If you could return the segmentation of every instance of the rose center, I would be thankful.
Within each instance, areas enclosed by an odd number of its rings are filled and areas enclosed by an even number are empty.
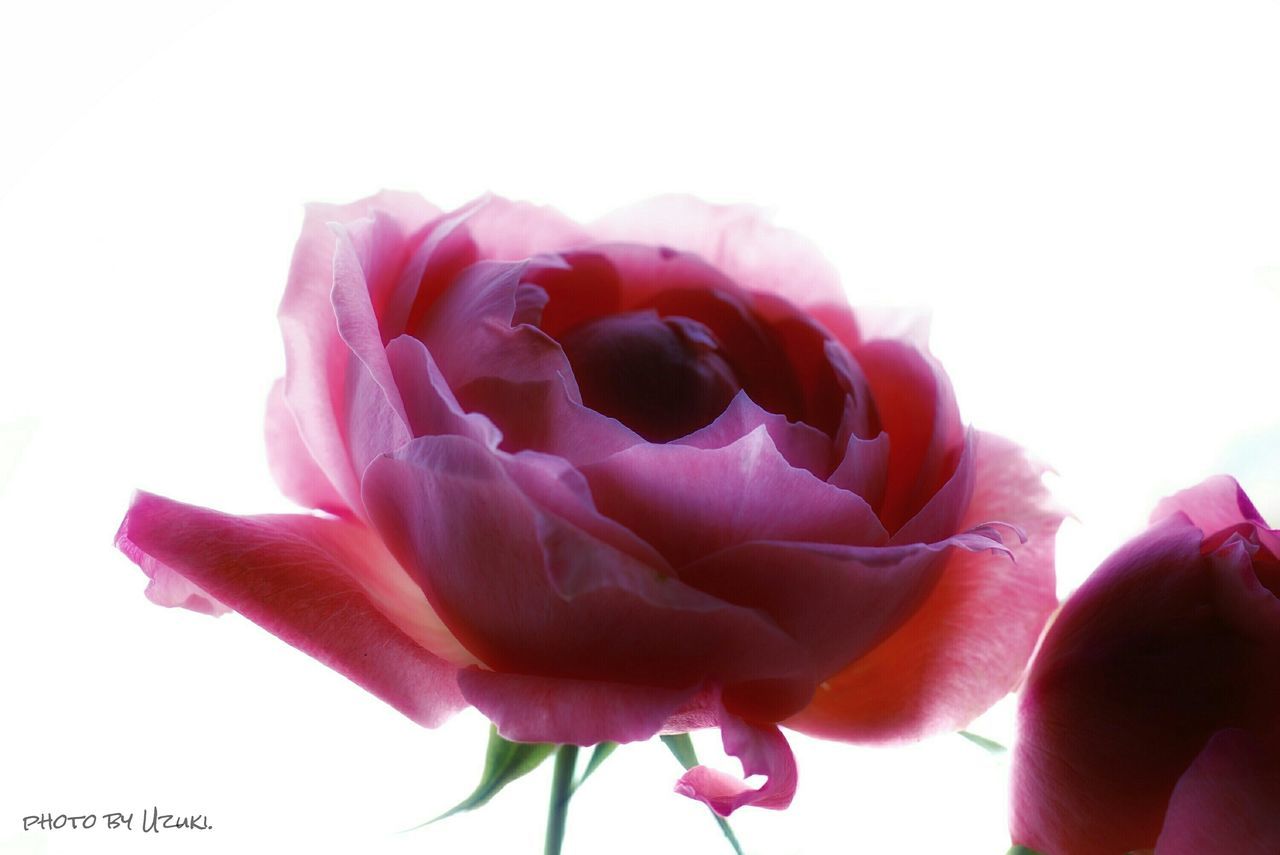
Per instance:
[[[711,423],[725,408],[741,386],[731,367],[719,353],[719,343],[707,327],[685,317],[661,317],[651,310],[607,316],[581,324],[561,336],[559,341],[574,371],[585,406],[617,419],[650,442],[664,442],[678,438]]]

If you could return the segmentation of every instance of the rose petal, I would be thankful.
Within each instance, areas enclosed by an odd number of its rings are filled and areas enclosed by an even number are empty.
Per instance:
[[[284,397],[284,379],[275,381],[268,398],[266,425],[266,443],[268,464],[273,477],[284,494],[302,506],[326,511],[335,515],[347,514],[347,505],[318,465],[303,441],[293,414]]]
[[[804,423],[790,422],[783,416],[763,410],[744,391],[740,391],[716,420],[705,427],[674,441],[675,444],[710,450],[724,448],[743,438],[763,425],[777,449],[791,466],[809,471],[823,479],[830,472],[832,452],[830,437]]]
[[[722,206],[707,204],[691,196],[664,196],[616,211],[588,227],[595,239],[665,246],[699,255],[745,289],[777,295],[800,307],[825,306],[842,309],[848,302],[836,272],[811,242],[795,233],[772,225],[761,210],[746,206]]]
[[[1201,855],[1212,852],[1249,853],[1280,853],[1280,753],[1269,749],[1257,738],[1240,729],[1225,729],[1214,734],[1175,787],[1155,850],[1156,855]]]
[[[828,676],[869,651],[910,617],[934,587],[952,549],[983,551],[1003,548],[999,541],[980,536],[951,538],[937,543],[889,547],[845,547],[823,544],[784,542],[752,542],[729,547],[680,570],[681,578],[690,585],[736,605],[757,609],[771,618],[805,648],[815,672]],[[810,693],[799,697],[781,695],[767,686],[746,686],[724,692],[727,707],[737,714],[764,720],[780,720],[798,712],[812,700]]]
[[[377,555],[385,555],[372,533],[357,523],[301,515],[237,517],[183,504],[145,493],[138,493],[117,535],[117,545],[141,566],[161,564],[277,636],[352,680],[423,726],[436,726],[465,704],[455,682],[456,666],[437,656],[416,639],[430,643],[453,638],[441,629],[425,600],[413,600],[412,587],[385,578],[400,568],[378,566]]]
[[[472,668],[459,672],[459,683],[465,698],[495,724],[504,738],[520,742],[544,742],[585,746],[607,741],[623,743],[645,740],[658,733],[664,723],[696,694],[696,689],[664,689],[624,684],[498,673]]]
[[[897,741],[960,728],[1012,689],[1021,673],[1044,624],[1056,604],[1053,565],[1053,539],[1064,515],[1053,506],[1040,480],[1042,468],[1029,463],[1017,446],[991,434],[976,434],[975,492],[960,526],[965,529],[995,518],[1019,525],[1027,535],[1026,543],[1009,545],[1014,559],[988,551],[952,550],[937,585],[909,620],[877,647],[822,684],[809,708],[786,724],[814,736],[860,741]]]
[[[973,507],[973,495],[978,474],[978,466],[975,433],[970,429],[965,432],[962,451],[948,480],[929,497],[924,506],[896,531],[890,541],[894,545],[939,540],[960,529],[964,518]],[[992,522],[1006,522],[989,518],[978,520],[971,517],[967,525],[974,526]],[[1014,471],[1015,476],[1023,473]]]
[[[635,531],[678,567],[723,548],[749,540],[796,540],[854,545],[884,544],[887,536],[875,515],[860,497],[819,480],[807,471],[792,467],[776,448],[764,424],[724,448],[707,450],[678,445],[638,445],[582,469],[601,512]],[[785,497],[786,505],[780,508],[778,497]]]
[[[512,261],[583,246],[592,241],[586,229],[566,217],[554,208],[510,200],[489,194],[478,201],[465,221],[465,227],[477,246],[481,258]]]
[[[286,353],[285,396],[305,446],[352,514],[361,515],[358,475],[353,466],[344,439],[345,386],[349,350],[338,334],[331,296],[334,280],[335,236],[328,222],[348,223],[378,212],[395,236],[386,236],[396,258],[407,258],[438,211],[414,194],[385,193],[345,206],[310,205],[294,254],[287,287],[279,312]],[[373,297],[376,306],[394,284],[393,263],[380,268],[383,278],[369,284],[380,292]]]
[[[1184,514],[1206,535],[1246,522],[1265,524],[1256,508],[1235,479],[1226,474],[1210,478],[1196,486],[1179,492],[1160,501],[1150,517],[1150,522],[1154,524],[1180,512]]]
[[[889,448],[891,440],[887,433],[882,432],[873,439],[863,439],[855,434],[850,434],[842,458],[827,480],[831,484],[861,496],[872,509],[879,509],[883,502],[889,464]]]
[[[422,437],[370,465],[365,477],[365,500],[384,540],[421,585],[442,618],[464,645],[496,671],[680,688],[705,680],[810,679],[802,653],[793,641],[757,612],[717,601],[534,504],[503,467],[503,458],[462,437]]]
[[[589,408],[576,399],[577,389],[564,374],[551,379],[527,382],[514,382],[497,377],[481,377],[458,389],[458,398],[468,410],[482,413],[502,429],[502,449],[511,452],[530,450],[559,456],[575,465],[584,465],[601,460],[645,441],[622,422]]]
[[[776,726],[751,723],[721,709],[718,718],[725,752],[741,760],[744,776],[763,775],[768,778],[760,787],[754,788],[735,776],[701,765],[688,770],[676,784],[676,792],[705,803],[721,816],[729,816],[735,809],[748,805],[776,810],[784,809],[790,805],[796,790],[798,775],[794,757],[785,737]]]
[[[964,445],[964,432],[949,381],[940,367],[923,352],[897,341],[879,340],[862,345],[853,355],[868,379],[881,427],[890,435],[890,461],[885,496],[880,516],[891,533],[908,521],[951,477]]]
[[[390,342],[386,349],[388,362],[397,388],[402,400],[408,425],[413,436],[452,434],[465,436],[491,448],[496,448],[502,438],[502,434],[487,417],[480,413],[468,413],[459,404],[425,345],[413,336],[402,335]]]
[[[561,382],[574,402],[581,403],[581,398],[568,361],[559,345],[537,327],[516,321],[520,288],[535,287],[522,284],[525,273],[532,266],[527,262],[480,262],[466,269],[431,308],[414,334],[427,346],[451,388],[458,390],[479,379],[496,379],[517,383]]]

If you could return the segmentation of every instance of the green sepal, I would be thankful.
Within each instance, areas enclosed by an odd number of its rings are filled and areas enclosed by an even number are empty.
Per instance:
[[[458,813],[481,807],[489,801],[508,784],[536,769],[556,748],[555,744],[541,743],[517,743],[502,738],[495,727],[491,726],[484,767],[480,782],[472,793],[455,807],[415,828],[420,828]]]
[[[591,775],[618,747],[618,743],[605,741],[596,745],[583,771],[573,786],[574,791],[581,786]]]
[[[1000,755],[1007,752],[1007,747],[1000,743],[986,737],[964,730],[959,730],[958,734],[974,744],[982,748],[989,753],[995,755]]]
[[[1036,850],[1020,845],[1013,845],[1005,855],[1041,855]]]
[[[691,739],[688,733],[673,735],[664,735],[660,737],[663,742],[687,771],[698,764],[696,753]],[[745,855],[731,827],[725,818],[707,808],[737,855]]]

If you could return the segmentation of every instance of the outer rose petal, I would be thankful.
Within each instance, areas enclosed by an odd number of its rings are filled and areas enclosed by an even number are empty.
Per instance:
[[[844,547],[828,544],[759,541],[738,544],[681,569],[682,580],[725,601],[758,610],[772,619],[804,647],[815,672],[828,675],[867,652],[901,626],[929,594],[953,549],[1007,551],[1000,541],[983,531],[973,531],[936,543],[889,547]],[[725,690],[725,708],[749,718],[775,721],[798,712],[812,700],[813,684],[801,696],[775,691],[767,685]]]
[[[648,739],[659,732],[665,722],[696,695],[695,689],[665,689],[615,683],[497,673],[473,668],[459,672],[459,683],[466,699],[494,723],[503,737],[514,741],[590,745],[605,741],[625,743]]]
[[[519,260],[542,254],[553,253],[582,246],[592,240],[585,228],[553,208],[515,201],[489,194],[466,207],[474,209],[465,221],[465,227],[475,243],[482,258],[501,260]]]
[[[143,568],[159,565],[192,583],[277,636],[352,680],[423,726],[436,726],[466,704],[456,684],[456,667],[427,650],[414,637],[448,636],[432,629],[430,608],[411,614],[393,612],[382,599],[401,611],[411,602],[376,566],[358,564],[382,551],[366,528],[346,521],[304,516],[234,517],[139,492],[117,534],[117,545]]]
[[[1155,855],[1199,855],[1216,852],[1245,854],[1280,852],[1280,755],[1243,730],[1227,729],[1216,733],[1175,787],[1155,850]]]
[[[588,227],[598,241],[618,241],[660,245],[695,253],[747,290],[776,294],[801,307],[826,306],[845,310],[832,315],[854,330],[852,318],[846,310],[847,300],[835,270],[809,241],[791,231],[772,225],[763,211],[747,206],[717,206],[689,196],[674,195],[661,197],[616,211]]]
[[[1056,604],[1053,562],[1053,540],[1064,515],[1051,505],[1049,495],[1039,479],[1043,469],[1028,462],[1021,450],[1001,437],[976,433],[976,487],[962,529],[996,519],[1020,526],[1028,537],[1026,544],[1012,546],[1014,561],[1000,554],[953,550],[939,583],[912,617],[880,645],[822,684],[809,708],[786,722],[787,726],[819,737],[861,741],[896,741],[959,728],[1010,691],[1021,674],[1043,626]]]
[[[391,290],[402,266],[426,232],[427,224],[440,212],[416,195],[386,192],[345,206],[309,205],[302,231],[294,253],[288,283],[279,314],[286,352],[285,398],[296,419],[299,434],[316,463],[342,499],[348,513],[361,516],[358,474],[354,468],[345,443],[345,392],[349,350],[339,335],[331,297],[334,281],[335,236],[328,223],[349,223],[378,211],[389,228],[382,251],[388,254],[379,267],[379,279],[369,283],[373,303],[380,306]]]
[[[1226,474],[1210,478],[1196,486],[1179,492],[1160,501],[1150,517],[1150,522],[1154,524],[1180,512],[1185,514],[1206,535],[1244,523],[1264,523],[1263,519],[1248,497],[1235,479]]]
[[[302,506],[323,510],[336,515],[344,514],[347,506],[330,481],[318,465],[300,436],[297,424],[284,398],[284,380],[280,379],[273,385],[268,399],[266,425],[266,442],[268,463],[271,473],[284,494]]]
[[[687,586],[654,565],[533,502],[528,485],[515,482],[537,477],[524,466],[531,459],[510,460],[460,436],[419,437],[401,449],[372,463],[364,479],[365,500],[384,540],[422,587],[454,635],[496,671],[683,689],[709,678],[729,682],[753,679],[811,680],[804,654],[794,641],[760,613],[719,601]],[[558,480],[560,471],[548,468],[543,477]]]

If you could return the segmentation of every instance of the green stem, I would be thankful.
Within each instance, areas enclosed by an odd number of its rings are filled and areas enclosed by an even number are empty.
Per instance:
[[[544,855],[560,855],[565,829],[568,804],[573,791],[573,782],[579,746],[571,745],[561,745],[556,752],[551,795],[548,814]]]

